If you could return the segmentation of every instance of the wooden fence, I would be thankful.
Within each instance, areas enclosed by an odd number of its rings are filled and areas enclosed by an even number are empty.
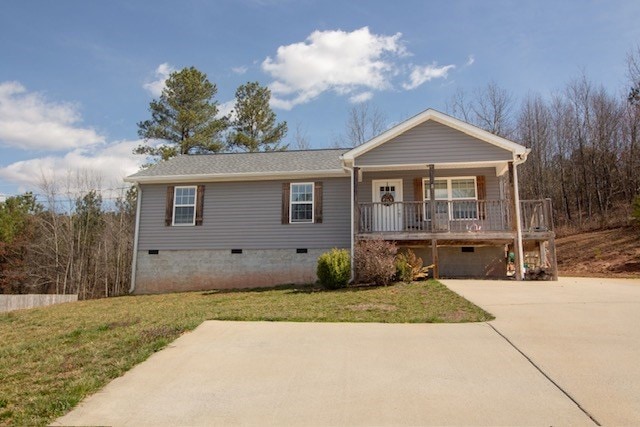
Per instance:
[[[69,302],[74,302],[78,300],[78,294],[68,295],[46,294],[21,294],[19,295],[0,295],[0,312],[7,312],[15,310],[31,308]]]

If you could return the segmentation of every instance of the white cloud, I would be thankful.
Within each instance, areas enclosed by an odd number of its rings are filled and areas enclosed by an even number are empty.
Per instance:
[[[104,142],[104,137],[100,135],[93,129],[80,126],[81,116],[76,105],[69,103],[48,101],[42,94],[35,92],[29,92],[21,83],[14,81],[0,82],[0,145],[15,147],[23,149],[64,150]]]
[[[273,95],[272,106],[276,108],[290,109],[297,105],[309,102],[324,92],[331,90],[343,95],[364,89],[383,90],[391,87],[391,79],[397,71],[393,59],[405,56],[407,53],[400,39],[401,33],[390,36],[372,34],[367,26],[351,32],[341,31],[314,31],[305,41],[279,47],[275,58],[267,57],[262,63],[262,69],[274,79],[270,86]]]
[[[143,88],[156,98],[160,96],[165,86],[165,82],[168,78],[170,74],[176,70],[173,66],[168,63],[162,63],[156,68],[155,73],[155,80],[144,84]]]
[[[37,189],[41,184],[43,179],[64,186],[69,177],[79,175],[89,177],[94,182],[99,182],[102,189],[124,186],[122,179],[126,176],[136,172],[145,161],[144,156],[132,154],[132,150],[143,141],[139,140],[128,141],[124,140],[105,145],[88,148],[78,148],[60,156],[48,156],[15,162],[5,167],[0,167],[0,178],[4,179],[27,189]],[[71,186],[78,185],[72,178]]]
[[[449,65],[438,67],[435,63],[431,65],[421,66],[414,66],[409,77],[409,82],[402,85],[404,89],[409,90],[414,89],[435,78],[447,78],[449,71],[455,67],[455,65]]]
[[[232,100],[222,103],[218,105],[218,117],[227,116],[228,116],[232,115],[232,111],[235,106],[235,99],[232,99]]]
[[[465,64],[465,66],[470,66],[475,63],[475,59],[474,55],[469,55],[467,60]]]
[[[235,73],[240,75],[244,74],[248,71],[248,67],[244,66],[239,66],[237,67],[232,67],[231,70]]]
[[[349,102],[356,104],[360,103],[365,102],[373,98],[374,93],[370,91],[366,91],[352,96],[349,98]]]

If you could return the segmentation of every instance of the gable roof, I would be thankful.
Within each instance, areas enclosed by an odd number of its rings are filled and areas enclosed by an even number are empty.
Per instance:
[[[507,139],[498,136],[465,122],[445,114],[433,109],[428,109],[395,126],[361,145],[354,148],[343,154],[342,158],[346,163],[350,163],[356,158],[385,143],[407,131],[425,122],[431,120],[457,130],[482,141],[492,144],[498,147],[512,152],[519,161],[524,161],[530,149]]]
[[[340,176],[346,175],[340,159],[341,155],[345,153],[350,149],[323,149],[317,150],[282,151],[247,153],[232,153],[197,155],[181,155],[156,164],[127,177],[124,181],[144,183],[247,180],[256,179],[276,179],[290,177]]]

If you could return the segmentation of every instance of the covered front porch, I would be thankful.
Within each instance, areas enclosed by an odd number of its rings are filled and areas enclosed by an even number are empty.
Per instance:
[[[515,279],[523,279],[528,265],[525,258],[538,261],[536,266],[556,272],[553,224],[550,200],[519,200],[518,166],[526,161],[530,149],[435,110],[426,110],[342,155],[343,166],[350,171],[352,180],[352,228],[354,245],[358,240],[378,238],[395,241],[404,246],[413,245],[428,252],[437,278],[440,264],[448,264],[452,271],[465,271],[467,276],[476,271],[478,276],[485,274],[482,265],[499,264],[513,266]],[[525,253],[525,242],[528,250],[537,246],[538,254]],[[443,259],[439,259],[438,248],[455,248],[442,251]],[[467,267],[472,264],[477,266],[473,271]]]
[[[354,213],[354,240],[379,239],[395,241],[401,247],[413,248],[422,253],[425,264],[433,264],[433,276],[438,277],[442,267],[447,275],[451,275],[451,271],[470,272],[470,264],[477,265],[475,277],[495,277],[509,273],[518,280],[531,276],[533,269],[542,270],[555,279],[557,274],[551,199],[529,200],[518,200],[515,167],[511,161],[503,168],[485,164],[454,168],[449,166],[438,169],[436,165],[425,165],[423,169],[411,169],[391,170],[379,168],[354,168],[353,183]]]

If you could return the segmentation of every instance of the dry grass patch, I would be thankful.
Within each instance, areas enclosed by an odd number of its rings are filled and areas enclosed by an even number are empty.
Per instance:
[[[397,307],[393,305],[389,304],[374,304],[368,303],[366,304],[359,304],[355,305],[347,306],[347,309],[355,311],[367,311],[374,310],[389,311],[393,311],[397,309]]]
[[[563,237],[556,239],[557,249],[559,274],[567,276],[600,277],[617,277],[640,278],[640,233],[636,227],[621,227],[611,229],[592,231]]]
[[[491,320],[493,316],[434,281],[397,285],[385,287],[351,288],[329,291],[310,286],[289,286],[272,289],[188,293],[114,298],[78,302],[9,313],[0,314],[0,425],[43,425],[66,413],[80,401],[165,346],[183,333],[192,330],[206,319],[264,321],[423,323],[428,322],[467,322]]]

